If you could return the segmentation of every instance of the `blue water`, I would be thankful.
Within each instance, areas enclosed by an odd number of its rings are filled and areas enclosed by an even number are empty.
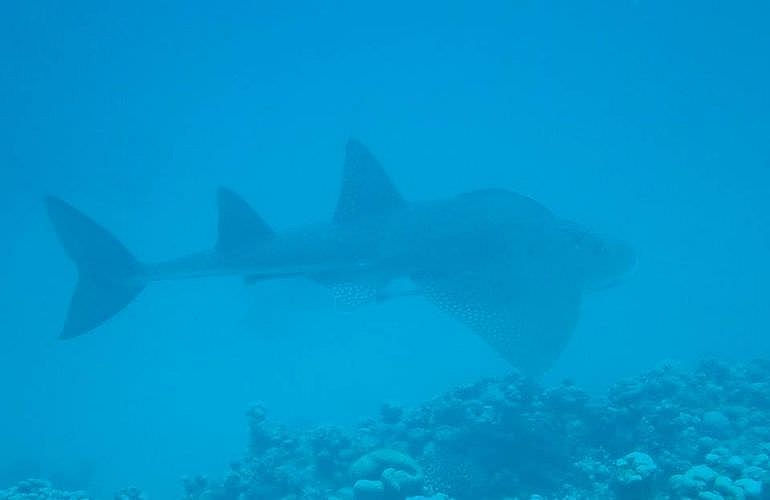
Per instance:
[[[0,489],[30,475],[53,478],[104,496],[133,483],[157,498],[178,498],[180,476],[194,472],[217,473],[246,448],[245,409],[260,400],[275,418],[288,424],[348,423],[376,412],[383,400],[415,405],[459,384],[508,372],[508,365],[472,333],[417,297],[351,311],[338,311],[324,289],[300,280],[244,286],[235,278],[161,283],[146,290],[131,306],[92,334],[65,342],[56,339],[77,274],[57,242],[43,208],[43,195],[60,195],[111,229],[142,259],[159,260],[210,246],[215,239],[215,188],[221,184],[235,188],[277,229],[330,218],[338,192],[345,141],[356,136],[372,149],[407,199],[434,199],[482,187],[501,187],[531,196],[559,214],[630,242],[638,252],[638,268],[621,286],[586,299],[579,326],[545,383],[567,378],[596,393],[622,377],[636,375],[672,357],[690,364],[706,356],[731,361],[770,356],[770,264],[770,92],[770,6],[761,2],[495,2],[486,4],[390,2],[379,7],[350,2],[208,4],[204,2],[9,2],[0,7],[0,173],[0,276]]]

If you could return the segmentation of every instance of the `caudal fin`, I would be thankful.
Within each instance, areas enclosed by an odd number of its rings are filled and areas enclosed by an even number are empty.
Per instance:
[[[124,307],[143,289],[144,285],[139,278],[140,264],[118,240],[104,228],[70,205],[58,198],[48,197],[46,201],[48,214],[61,243],[67,253],[76,265],[79,272],[78,283],[72,296],[64,326],[59,337],[63,339],[71,338],[87,333],[109,319]]]

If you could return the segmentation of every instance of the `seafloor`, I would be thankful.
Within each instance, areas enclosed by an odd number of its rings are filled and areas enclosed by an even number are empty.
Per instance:
[[[285,428],[270,420],[264,408],[256,405],[247,412],[250,435],[247,453],[220,477],[208,479],[201,476],[185,478],[179,496],[186,500],[326,499],[353,500],[422,498],[447,499],[745,499],[768,498],[766,482],[770,481],[770,360],[731,365],[709,360],[688,371],[670,363],[636,378],[615,384],[604,398],[593,398],[569,383],[547,389],[517,374],[461,387],[413,409],[384,404],[380,414],[352,428],[329,426],[300,431]],[[87,492],[59,492],[43,481],[31,480],[0,492],[0,500],[87,499]],[[114,499],[127,500],[146,498],[138,489],[127,489],[116,494]]]

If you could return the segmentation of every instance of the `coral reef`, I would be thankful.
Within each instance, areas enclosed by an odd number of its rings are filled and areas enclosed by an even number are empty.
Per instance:
[[[232,465],[224,477],[212,481],[201,476],[184,479],[184,500],[324,500],[607,499],[633,500],[654,499],[745,500],[770,498],[770,361],[730,365],[709,360],[688,371],[669,363],[641,376],[615,384],[604,398],[592,398],[569,382],[546,389],[517,373],[460,387],[411,410],[386,404],[379,415],[350,428],[323,426],[308,430],[292,430],[270,420],[259,404],[247,412],[250,434],[247,454]],[[90,498],[84,493],[59,492],[42,481],[28,481],[0,493],[0,500],[73,500]],[[139,490],[127,489],[114,496],[117,500],[144,499]]]
[[[143,492],[137,488],[133,487],[123,489],[114,495],[114,500],[147,500],[147,496],[145,496]]]
[[[20,482],[18,485],[9,489],[0,491],[0,500],[88,500],[92,498],[85,492],[80,491],[76,492],[67,492],[53,489],[50,483],[46,481],[37,479],[31,479]]]
[[[83,491],[68,492],[54,489],[48,481],[39,479],[30,479],[21,482],[14,487],[4,490],[0,490],[0,500],[94,500],[94,497]],[[138,488],[124,488],[113,496],[114,500],[147,500],[147,498]]]
[[[186,500],[242,500],[264,498],[288,499],[393,500],[409,498],[504,499],[546,498],[691,499],[764,499],[770,475],[770,363],[760,361],[737,365],[708,361],[689,371],[669,363],[636,378],[615,384],[604,399],[592,398],[569,382],[547,390],[517,373],[460,387],[417,408],[407,409],[385,404],[380,415],[351,429],[325,426],[308,431],[291,431],[267,419],[263,407],[255,406],[249,413],[250,439],[248,455],[232,466],[224,480],[189,479],[185,482]]]
[[[414,494],[420,494],[423,490],[423,474],[421,468],[410,456],[392,449],[379,449],[366,454],[354,462],[350,469],[351,480],[355,481],[353,488],[354,498],[402,498]]]

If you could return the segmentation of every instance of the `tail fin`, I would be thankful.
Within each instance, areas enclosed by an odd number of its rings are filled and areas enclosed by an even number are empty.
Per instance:
[[[48,214],[61,243],[67,253],[76,265],[79,272],[79,279],[71,300],[67,317],[59,338],[66,339],[85,334],[113,316],[130,302],[144,287],[138,277],[141,266],[122,244],[105,229],[76,209],[62,200],[49,196],[46,200]]]

